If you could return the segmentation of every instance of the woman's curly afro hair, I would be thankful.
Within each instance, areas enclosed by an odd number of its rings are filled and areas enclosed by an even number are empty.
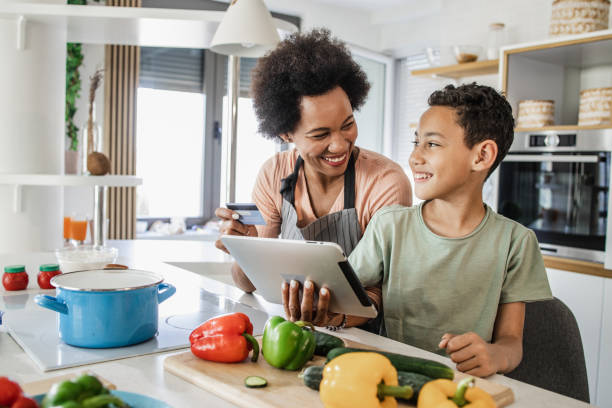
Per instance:
[[[458,119],[458,124],[464,129],[465,137],[465,144],[470,148],[479,143],[488,139],[492,140],[497,144],[498,152],[496,159],[489,171],[488,176],[492,173],[506,155],[513,141],[514,135],[514,120],[512,114],[512,107],[503,95],[491,87],[473,83],[459,86],[449,85],[442,89],[432,93],[427,101],[430,106],[447,106],[455,109]]]
[[[252,73],[251,88],[255,113],[259,121],[259,132],[267,138],[283,141],[279,135],[293,131],[301,119],[300,108],[302,97],[307,96],[321,95],[339,86],[345,91],[354,110],[360,108],[366,99],[370,86],[366,75],[357,63],[353,60],[349,51],[343,42],[331,37],[329,30],[323,29],[315,29],[310,32],[293,34],[283,41],[271,52],[259,60]]]

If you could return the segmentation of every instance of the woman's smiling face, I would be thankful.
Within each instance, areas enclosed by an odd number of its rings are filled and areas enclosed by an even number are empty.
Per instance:
[[[283,136],[285,140],[294,143],[309,172],[315,172],[324,177],[333,178],[343,175],[347,167],[349,158],[354,146],[358,132],[349,98],[341,87],[337,87],[326,93],[321,95],[303,97],[301,103],[301,119],[294,131]]]

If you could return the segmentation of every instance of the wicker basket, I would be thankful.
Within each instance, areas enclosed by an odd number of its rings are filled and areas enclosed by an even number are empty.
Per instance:
[[[517,127],[522,128],[527,128],[548,126],[554,124],[554,100],[523,100],[519,102],[518,109],[518,114]]]
[[[612,87],[605,88],[596,88],[584,90],[580,92],[580,96],[579,117],[578,124],[582,126],[595,125],[608,125],[612,124]]]
[[[551,36],[559,36],[608,29],[610,0],[554,0],[552,6],[552,14],[549,32]]]

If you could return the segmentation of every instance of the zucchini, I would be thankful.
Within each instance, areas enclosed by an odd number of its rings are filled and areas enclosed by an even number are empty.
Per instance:
[[[322,375],[324,366],[317,366],[313,366],[309,366],[304,369],[297,377],[301,378],[306,386],[316,391],[320,390],[319,389],[320,383],[322,380]]]
[[[351,352],[375,352],[383,355],[389,359],[394,367],[399,371],[422,374],[433,379],[444,378],[453,380],[454,376],[454,372],[450,367],[438,362],[426,359],[398,354],[375,350],[342,347],[333,349],[327,354],[327,362],[340,355]]]
[[[318,331],[314,331],[316,346],[314,353],[316,355],[322,356],[326,356],[332,349],[346,346],[343,340],[335,336],[322,332]]]
[[[244,383],[246,387],[251,388],[261,388],[266,387],[268,383],[266,379],[260,376],[249,376],[245,378]]]
[[[398,379],[398,385],[403,386],[408,385],[412,387],[414,394],[409,400],[410,401],[416,402],[419,393],[424,384],[432,380],[431,378],[421,374],[416,373],[397,371]],[[299,376],[303,381],[306,386],[314,390],[318,391],[322,377],[324,366],[309,366],[302,371]]]

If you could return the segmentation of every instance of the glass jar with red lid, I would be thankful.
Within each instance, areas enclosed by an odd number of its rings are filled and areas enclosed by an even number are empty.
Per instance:
[[[41,289],[55,289],[50,283],[51,278],[57,275],[61,274],[58,264],[42,264],[39,269],[40,270],[38,274],[37,279],[38,284]]]
[[[28,276],[25,269],[25,265],[11,265],[4,267],[4,273],[2,279],[2,283],[4,287],[7,291],[12,291],[23,290],[27,288],[29,280]]]

